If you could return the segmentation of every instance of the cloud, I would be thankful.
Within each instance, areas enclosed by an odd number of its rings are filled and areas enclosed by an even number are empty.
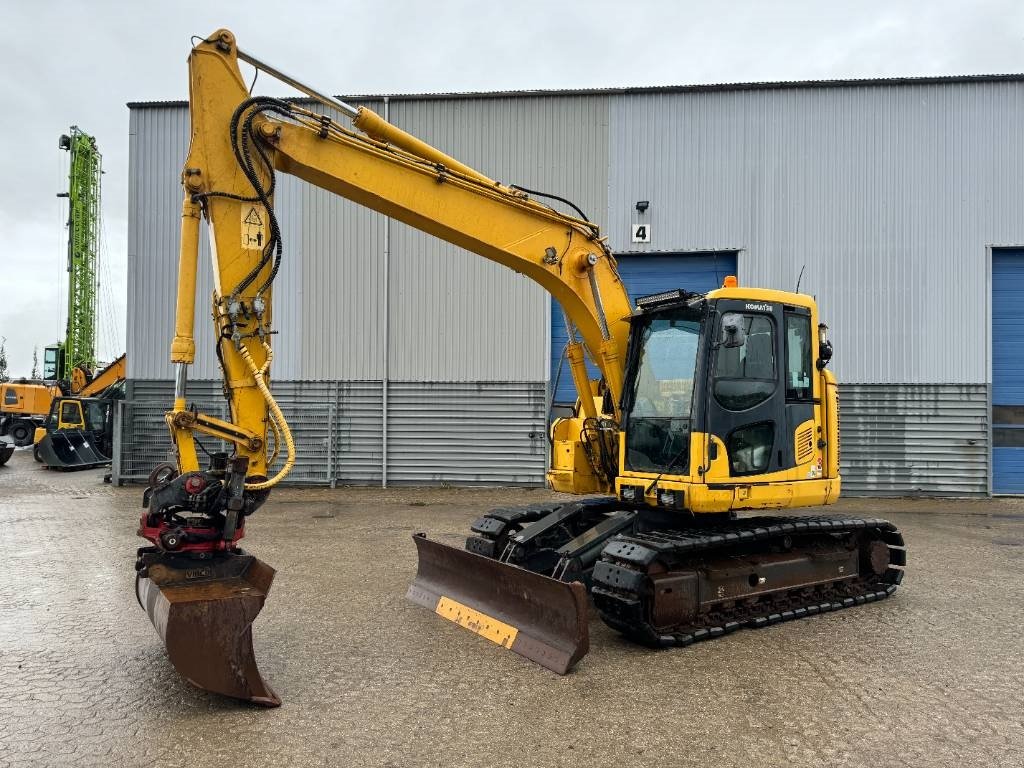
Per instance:
[[[7,336],[12,371],[29,370],[32,346],[52,342],[65,303],[55,290],[64,233],[55,193],[62,185],[57,137],[75,123],[98,139],[105,166],[103,197],[111,303],[121,322],[103,353],[110,358],[123,346],[128,186],[128,101],[186,98],[185,62],[191,34],[206,35],[222,25],[235,30],[242,47],[320,88],[338,93],[393,93],[584,87],[1005,72],[1020,70],[1024,5],[1008,1],[800,0],[782,3],[761,0],[633,2],[521,0],[515,3],[466,2],[277,2],[213,3],[190,0],[162,3],[92,2],[6,3],[0,41],[8,67],[1,84],[0,135],[5,139],[4,184],[0,192],[0,217],[5,243],[0,260],[0,335]],[[288,93],[265,80],[259,85],[275,94]]]

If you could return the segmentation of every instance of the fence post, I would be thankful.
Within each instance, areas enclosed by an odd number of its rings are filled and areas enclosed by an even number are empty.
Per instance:
[[[112,465],[111,471],[112,477],[112,483],[116,486],[123,486],[122,469],[122,458],[123,436],[122,436],[124,417],[124,410],[127,403],[123,400],[115,401],[113,428]]]

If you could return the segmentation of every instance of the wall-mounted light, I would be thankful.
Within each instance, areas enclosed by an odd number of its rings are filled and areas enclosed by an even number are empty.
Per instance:
[[[650,202],[646,200],[636,202],[635,207],[636,211],[641,214],[645,212],[649,208]]]

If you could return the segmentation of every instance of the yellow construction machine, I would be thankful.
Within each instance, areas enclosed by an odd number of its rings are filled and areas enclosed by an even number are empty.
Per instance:
[[[0,384],[0,435],[8,435],[16,446],[37,444],[50,427],[55,402],[98,396],[114,384],[123,381],[125,372],[125,356],[123,355],[94,375],[89,369],[83,366],[76,366],[65,379],[20,379]],[[51,371],[50,359],[52,350],[60,350],[59,344],[47,348],[47,366]]]
[[[579,398],[575,415],[551,426],[550,487],[587,498],[484,513],[472,526],[465,550],[415,536],[420,565],[408,598],[557,672],[566,672],[587,651],[589,600],[605,623],[648,646],[672,646],[884,598],[896,590],[906,558],[901,536],[888,521],[839,517],[739,516],[735,513],[830,504],[840,493],[837,381],[825,367],[833,352],[810,295],[727,285],[702,295],[675,286],[631,302],[600,229],[575,209],[568,215],[547,204],[560,199],[494,181],[378,117],[318,92],[239,49],[232,33],[220,29],[194,46],[189,58],[191,143],[182,176],[184,191],[175,332],[170,355],[176,371],[174,406],[166,417],[177,459],[153,472],[138,533],[151,543],[137,552],[137,596],[166,644],[171,661],[185,677],[203,688],[272,707],[280,701],[257,671],[250,625],[264,603],[275,571],[239,546],[248,521],[295,463],[291,432],[270,391],[272,290],[285,242],[274,208],[275,172],[288,173],[517,271],[546,288],[561,304],[569,331],[567,355]],[[224,421],[189,408],[185,384],[195,350],[193,327],[200,224],[208,223],[215,282],[212,311],[230,418]],[[328,111],[250,93],[237,64],[242,60],[300,90]],[[197,435],[223,440],[234,448],[199,464]],[[587,378],[587,357],[601,370],[599,381]]]
[[[126,355],[122,355],[86,381],[72,377],[73,395],[53,397],[45,421],[34,430],[34,458],[48,468],[67,470],[94,468],[109,464],[112,458],[114,409],[116,401],[123,398],[123,385],[125,381],[127,360]]]
[[[0,383],[0,435],[7,435],[15,446],[31,445],[34,431],[42,422],[49,410],[52,400],[62,394],[62,390],[58,382],[30,379],[22,379]]]

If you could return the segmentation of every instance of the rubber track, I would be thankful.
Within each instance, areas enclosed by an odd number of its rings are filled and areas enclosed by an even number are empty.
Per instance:
[[[906,557],[903,538],[895,526],[886,520],[834,517],[758,517],[740,519],[721,526],[677,529],[618,536],[607,545],[594,571],[593,597],[601,617],[610,627],[644,644],[656,647],[687,646],[695,642],[719,637],[745,627],[757,628],[877,601],[892,595],[902,580]],[[738,603],[729,609],[698,615],[698,624],[690,624],[670,633],[659,632],[649,622],[648,567],[659,559],[672,569],[680,568],[677,563],[709,553],[717,554],[732,547],[810,534],[855,532],[873,529],[889,547],[890,565],[883,575],[855,581],[831,582],[814,587],[815,595],[796,594],[805,590],[793,590],[765,595],[753,606]]]

